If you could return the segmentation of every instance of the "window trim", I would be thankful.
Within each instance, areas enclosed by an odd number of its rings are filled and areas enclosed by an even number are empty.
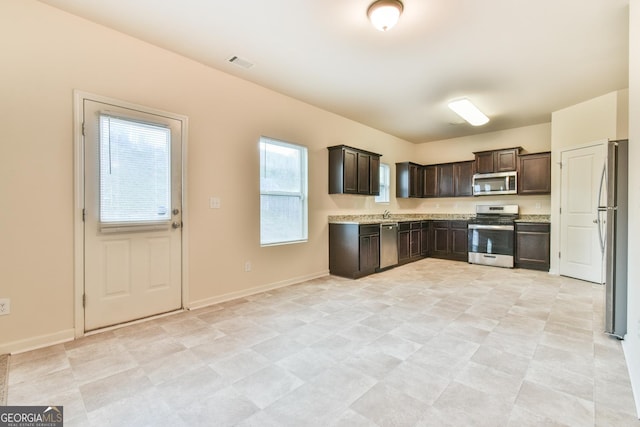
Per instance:
[[[380,191],[378,196],[375,196],[375,203],[382,204],[390,204],[390,194],[391,178],[390,165],[385,163],[381,162],[379,167],[380,183]],[[382,188],[387,188],[383,195]],[[383,180],[387,182],[383,184]]]
[[[304,243],[308,241],[308,148],[302,145],[280,140],[265,136],[261,136],[259,140],[260,168],[260,174],[262,171],[263,163],[262,154],[263,156],[262,143],[289,148],[293,148],[299,150],[300,154],[300,172],[301,179],[299,191],[292,192],[286,191],[264,191],[260,183],[260,198],[266,196],[299,197],[301,205],[301,234],[300,238],[292,240],[280,240],[267,242],[263,241],[262,204],[260,200],[260,246],[263,247],[275,246],[300,243]]]

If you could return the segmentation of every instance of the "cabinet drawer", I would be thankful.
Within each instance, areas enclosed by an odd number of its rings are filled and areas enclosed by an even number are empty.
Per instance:
[[[365,225],[360,225],[359,232],[360,235],[364,235],[379,234],[380,232],[380,224],[369,224]]]
[[[463,221],[453,220],[455,221],[450,221],[450,228],[457,229],[467,229],[467,221]]]
[[[413,231],[413,229],[420,229],[421,227],[421,223],[419,222],[412,222],[410,223],[410,227]]]
[[[400,222],[399,225],[399,231],[407,231],[411,229],[411,223],[409,222]]]
[[[443,220],[438,220],[436,221],[432,221],[431,223],[434,228],[445,228],[445,229],[449,228],[449,221]]]
[[[550,230],[550,224],[546,223],[516,223],[516,231],[523,232],[535,232],[548,233]]]

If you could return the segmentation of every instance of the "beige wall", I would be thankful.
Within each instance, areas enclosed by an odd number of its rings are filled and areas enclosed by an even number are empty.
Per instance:
[[[629,91],[625,89],[609,93],[604,95],[552,113],[551,135],[552,169],[551,222],[558,225],[551,228],[551,267],[550,271],[556,274],[559,272],[560,224],[560,171],[561,152],[569,148],[583,145],[594,141],[611,139],[612,140],[626,138],[628,134],[627,128],[623,128],[628,122],[624,117],[628,117],[628,97]]]

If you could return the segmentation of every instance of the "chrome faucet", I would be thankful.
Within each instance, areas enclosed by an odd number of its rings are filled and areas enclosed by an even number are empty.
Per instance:
[[[391,217],[391,213],[387,210],[385,210],[382,215],[382,218],[385,219],[389,219]]]

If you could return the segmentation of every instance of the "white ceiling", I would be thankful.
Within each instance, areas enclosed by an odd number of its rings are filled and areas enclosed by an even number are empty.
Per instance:
[[[371,0],[42,0],[46,3],[193,59],[205,64],[412,142],[417,143],[506,129],[550,121],[551,112],[612,91],[628,87],[628,0],[403,0],[404,12],[395,28],[385,33],[374,30],[365,14]],[[491,118],[489,124],[477,128],[462,122],[446,105],[450,99],[467,96]],[[227,62],[234,55],[256,64],[251,69],[245,69]]]

